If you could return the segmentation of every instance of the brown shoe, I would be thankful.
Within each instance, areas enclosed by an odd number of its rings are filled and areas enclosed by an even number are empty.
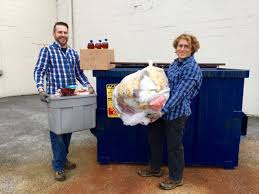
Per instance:
[[[153,177],[151,176],[156,177],[161,177],[163,175],[163,171],[161,169],[159,170],[154,170],[150,168],[144,168],[146,169],[139,170],[138,173],[140,176],[145,177]]]
[[[182,186],[183,185],[183,181],[182,180],[178,181],[175,181],[171,179],[167,178],[166,180],[160,183],[160,188],[166,190],[170,190],[175,188],[179,186]]]
[[[67,161],[64,166],[64,169],[67,170],[71,170],[76,168],[76,164],[71,162],[67,160]]]
[[[64,170],[60,170],[62,171],[56,171],[54,176],[55,180],[59,181],[63,181],[67,178],[66,177]]]

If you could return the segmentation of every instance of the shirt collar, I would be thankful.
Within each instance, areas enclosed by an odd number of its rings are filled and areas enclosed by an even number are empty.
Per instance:
[[[54,41],[53,45],[61,50],[61,45],[56,41]],[[70,48],[67,44],[67,50]]]
[[[181,66],[189,63],[193,61],[194,60],[194,56],[192,54],[190,57],[183,59],[185,60],[180,61],[178,57],[175,61],[177,66]]]

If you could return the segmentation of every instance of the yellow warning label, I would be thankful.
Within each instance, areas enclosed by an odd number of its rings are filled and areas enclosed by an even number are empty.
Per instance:
[[[106,84],[106,88],[107,100],[107,112],[108,118],[118,118],[119,116],[119,115],[116,111],[113,105],[112,98],[114,89],[117,84]]]

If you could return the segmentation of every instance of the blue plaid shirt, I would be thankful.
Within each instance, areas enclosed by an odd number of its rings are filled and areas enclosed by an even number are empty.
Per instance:
[[[192,55],[186,59],[180,62],[177,58],[169,67],[167,73],[169,83],[170,91],[170,96],[162,110],[166,114],[162,117],[166,120],[172,120],[182,116],[188,116],[191,114],[191,110],[190,106],[192,98],[194,98],[198,93],[201,86],[202,80],[202,73],[200,68]]]
[[[61,49],[61,47],[58,42],[54,42],[54,43],[48,46],[41,49],[38,59],[35,66],[34,73],[34,79],[36,82],[36,86],[39,90],[39,88],[44,88],[44,77],[46,74],[46,92],[49,94],[55,94],[59,88],[63,88],[69,85],[76,85],[76,78],[82,85],[87,86],[85,85],[89,84],[87,77],[84,75],[83,70],[80,70],[79,59],[78,53],[73,49],[68,47],[65,54]]]

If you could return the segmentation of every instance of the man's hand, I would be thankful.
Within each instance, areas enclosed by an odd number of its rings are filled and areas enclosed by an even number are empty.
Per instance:
[[[40,95],[40,99],[42,102],[46,102],[49,103],[50,101],[49,97],[50,97],[46,92],[42,91],[38,94]]]
[[[156,121],[158,119],[159,119],[160,116],[158,112],[156,113],[152,113],[147,115],[147,116],[150,120],[150,123],[152,123]]]
[[[161,118],[165,113],[161,111],[159,113]]]
[[[89,84],[87,85],[89,94],[94,94],[95,93],[94,89],[91,84]]]
[[[146,116],[150,119],[150,123],[153,123],[154,122],[163,116],[165,114],[162,112],[156,112],[158,113],[149,114]]]

